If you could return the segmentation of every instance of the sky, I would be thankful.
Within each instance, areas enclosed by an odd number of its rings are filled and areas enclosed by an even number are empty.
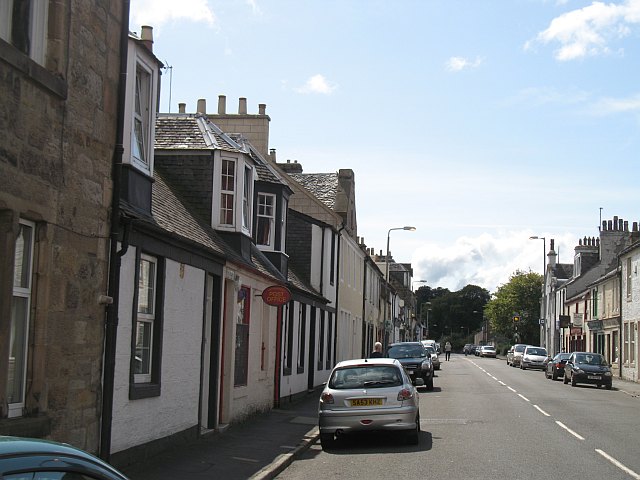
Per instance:
[[[179,103],[186,103],[186,112],[195,112],[197,99],[206,98],[209,111],[216,113],[219,94],[227,97],[227,113],[237,112],[238,98],[247,97],[248,113],[258,113],[258,104],[265,103],[271,120],[269,148],[276,149],[278,162],[299,161],[305,173],[335,172],[345,167],[355,172],[358,233],[368,247],[385,253],[388,238],[393,261],[413,264],[414,290],[423,284],[457,290],[471,283],[493,292],[517,271],[540,272],[552,238],[561,263],[572,263],[574,248],[582,237],[597,237],[600,222],[617,216],[632,223],[640,220],[640,0],[600,1],[560,0],[182,0],[131,0],[130,30],[139,33],[142,25],[153,26],[155,55],[165,64],[160,101],[161,112],[177,112]],[[416,231],[390,230],[405,226],[414,226]]]

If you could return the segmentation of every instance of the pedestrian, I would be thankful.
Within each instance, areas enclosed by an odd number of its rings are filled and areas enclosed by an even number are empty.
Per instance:
[[[382,350],[382,346],[381,342],[375,342],[373,352],[371,353],[369,358],[381,358],[383,357]]]
[[[448,340],[445,345],[445,357],[446,361],[449,361],[450,359],[451,351],[452,347],[450,342]]]

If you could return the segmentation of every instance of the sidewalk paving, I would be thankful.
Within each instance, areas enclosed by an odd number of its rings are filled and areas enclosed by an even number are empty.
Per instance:
[[[297,400],[262,414],[254,415],[244,422],[232,425],[223,433],[215,433],[142,462],[120,469],[132,480],[194,480],[218,478],[229,480],[241,479],[264,480],[274,478],[292,462],[294,457],[311,446],[318,439],[317,418],[317,408],[320,391],[314,391]]]

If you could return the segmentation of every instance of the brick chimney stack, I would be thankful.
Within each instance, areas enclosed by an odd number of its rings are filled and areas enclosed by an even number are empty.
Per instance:
[[[149,26],[141,26],[141,40],[144,46],[153,54],[153,27]]]

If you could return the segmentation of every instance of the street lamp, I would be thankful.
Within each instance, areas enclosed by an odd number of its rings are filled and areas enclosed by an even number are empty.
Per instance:
[[[546,272],[546,238],[544,237],[534,236],[530,236],[529,238],[530,240],[534,240],[538,239],[539,240],[543,240],[543,271],[542,269],[543,282],[544,284],[544,279]]]
[[[390,244],[390,237],[391,231],[398,230],[416,231],[416,228],[412,226],[405,226],[401,227],[392,228],[388,230],[387,240],[387,244],[385,260],[385,280],[387,287],[389,284],[389,264],[390,248],[389,250]],[[384,323],[386,329],[387,317],[387,309],[388,291],[387,296],[385,300]]]

